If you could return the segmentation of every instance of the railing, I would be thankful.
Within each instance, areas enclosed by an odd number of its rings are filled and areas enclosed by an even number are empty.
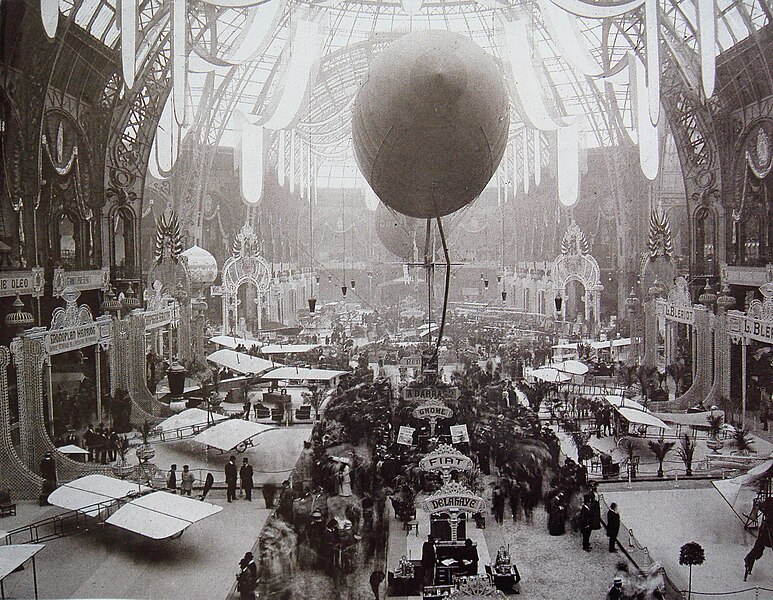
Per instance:
[[[4,539],[6,545],[42,542],[84,532],[92,526],[102,523],[121,506],[134,498],[128,497],[116,500],[111,499],[85,507],[79,510],[68,511],[6,532]]]
[[[621,519],[620,528],[620,533],[627,532],[627,541],[622,539],[619,533],[617,543],[623,551],[640,571],[645,572],[649,570],[655,562],[650,555],[648,548],[640,543],[635,536],[633,530],[627,527]],[[660,572],[663,578],[664,584],[664,596],[669,600],[679,600],[683,598],[682,593],[669,577],[664,568],[660,565]],[[602,517],[608,510],[608,506],[602,494],[598,494]]]

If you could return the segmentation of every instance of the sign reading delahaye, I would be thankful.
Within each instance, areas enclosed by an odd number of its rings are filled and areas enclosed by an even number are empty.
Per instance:
[[[456,483],[452,483],[446,485],[435,494],[425,499],[424,504],[425,511],[431,514],[453,510],[472,513],[476,513],[483,512],[486,507],[485,501],[460,484]]]
[[[440,400],[445,399],[454,400],[458,398],[460,394],[459,389],[454,387],[404,387],[403,394],[405,400],[420,399],[424,399],[429,400],[433,399]]]

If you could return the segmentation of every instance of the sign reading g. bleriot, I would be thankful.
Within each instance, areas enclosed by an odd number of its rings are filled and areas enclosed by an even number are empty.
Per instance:
[[[452,409],[438,402],[428,402],[415,408],[412,414],[416,419],[427,419],[434,420],[445,419],[453,417],[454,413]]]
[[[667,319],[678,322],[692,325],[694,322],[694,311],[692,307],[682,306],[670,302],[665,304],[665,308],[664,315]]]
[[[472,513],[484,512],[486,505],[484,500],[460,484],[454,482],[444,486],[435,494],[425,499],[424,504],[425,511],[431,514],[453,510]]]

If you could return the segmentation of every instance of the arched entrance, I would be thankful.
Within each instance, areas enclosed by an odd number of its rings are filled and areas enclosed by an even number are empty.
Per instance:
[[[239,325],[239,288],[244,284],[252,284],[255,289],[254,300],[251,294],[245,294],[243,299],[250,299],[256,303],[255,313],[257,320],[258,330],[262,328],[263,295],[268,292],[271,279],[271,270],[269,264],[259,253],[259,246],[257,237],[253,229],[249,224],[245,224],[237,235],[234,243],[233,256],[226,261],[222,273],[222,286],[223,290],[222,305],[223,322],[222,334],[227,335],[237,332]]]
[[[582,320],[594,332],[600,325],[600,311],[602,286],[600,282],[600,270],[596,259],[590,254],[588,241],[585,235],[576,223],[572,222],[568,227],[561,241],[561,254],[554,261],[551,273],[551,279],[557,298],[561,298],[565,320]]]

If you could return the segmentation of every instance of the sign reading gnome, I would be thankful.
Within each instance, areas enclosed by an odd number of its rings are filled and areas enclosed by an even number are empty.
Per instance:
[[[451,418],[454,414],[453,410],[438,400],[432,399],[423,403],[414,409],[412,415],[418,419],[427,419],[430,424],[430,435],[434,437],[436,424],[438,420]]]
[[[441,444],[433,451],[420,460],[419,467],[423,470],[429,472],[440,472],[442,478],[445,484],[450,482],[452,470],[463,471],[471,471],[473,468],[473,463],[471,459],[456,449],[452,446],[445,444]]]

